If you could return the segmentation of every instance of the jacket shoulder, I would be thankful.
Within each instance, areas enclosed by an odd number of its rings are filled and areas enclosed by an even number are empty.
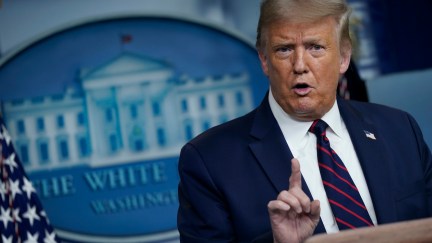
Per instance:
[[[364,102],[356,101],[344,101],[345,106],[350,110],[356,113],[362,117],[367,118],[374,120],[379,119],[377,120],[384,119],[396,119],[409,116],[408,117],[412,118],[410,114],[405,111],[392,107],[380,104]]]

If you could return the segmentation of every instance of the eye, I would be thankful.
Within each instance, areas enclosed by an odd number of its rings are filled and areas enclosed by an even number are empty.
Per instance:
[[[276,52],[281,52],[282,53],[291,51],[292,48],[285,46],[280,47],[276,48]]]
[[[311,43],[308,47],[307,47],[311,55],[315,57],[319,57],[324,55],[325,53],[326,47],[322,45],[318,44]]]
[[[319,51],[324,49],[324,47],[320,45],[316,44],[314,44],[310,46],[310,50],[311,49],[314,51]]]
[[[278,45],[280,46],[275,46],[274,51],[275,55],[280,58],[287,58],[293,51],[293,47],[290,45]]]

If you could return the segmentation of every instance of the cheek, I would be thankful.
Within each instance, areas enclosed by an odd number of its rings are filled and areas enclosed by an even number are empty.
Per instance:
[[[276,78],[280,79],[284,79],[286,82],[288,78],[289,77],[292,70],[292,67],[289,61],[290,60],[272,60],[274,61],[270,62],[268,66],[270,75],[271,75]]]
[[[337,85],[340,75],[340,66],[339,66],[337,61],[333,60],[329,61],[318,64],[315,65],[320,69],[315,73],[317,80],[320,80],[328,85],[333,85],[333,86]]]
[[[269,78],[270,84],[272,91],[273,94],[279,98],[284,99],[288,98],[292,95],[290,91],[290,84],[287,76],[277,72],[271,72],[270,71],[271,75]]]
[[[332,69],[327,68],[323,68],[320,72],[315,73],[315,77],[317,81],[319,89],[318,90],[321,96],[332,96],[336,93],[339,79],[340,75],[339,76],[338,68],[336,69],[332,68]]]

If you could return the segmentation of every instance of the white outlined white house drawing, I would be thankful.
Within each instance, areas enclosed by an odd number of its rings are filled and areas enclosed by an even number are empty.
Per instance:
[[[179,76],[175,74],[174,68],[167,62],[128,52],[124,52],[99,67],[88,69],[82,68],[79,72],[77,86],[67,87],[63,93],[17,100],[3,101],[3,114],[21,160],[27,171],[70,166],[86,163],[95,166],[140,161],[168,156],[176,156],[184,143],[206,129],[244,114],[253,108],[253,97],[250,85],[249,73],[224,74],[199,78],[191,78],[186,74]]]

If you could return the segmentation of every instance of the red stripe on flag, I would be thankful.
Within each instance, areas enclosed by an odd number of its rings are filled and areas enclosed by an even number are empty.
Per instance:
[[[130,43],[132,40],[132,36],[129,34],[125,34],[121,36],[121,41],[123,44]]]

